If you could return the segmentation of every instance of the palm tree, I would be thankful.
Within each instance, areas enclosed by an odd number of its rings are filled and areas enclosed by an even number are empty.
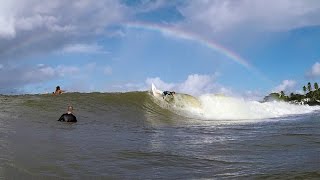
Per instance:
[[[303,90],[305,94],[307,90],[306,86],[303,86]]]
[[[317,90],[319,89],[318,83],[316,81],[314,84],[314,89]]]
[[[311,92],[312,89],[311,84],[309,81],[307,87],[309,92]]]

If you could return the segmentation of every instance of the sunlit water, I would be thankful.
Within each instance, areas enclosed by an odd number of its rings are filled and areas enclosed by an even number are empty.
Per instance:
[[[58,96],[45,95],[15,96],[1,96],[0,115],[0,178],[7,179],[59,179],[63,178],[80,179],[104,178],[119,179],[171,179],[228,178],[233,179],[280,178],[298,178],[305,179],[312,178],[316,179],[320,177],[320,114],[316,107],[299,106],[284,104],[257,104],[240,100],[220,100],[220,106],[211,101],[220,99],[200,97],[200,105],[192,102],[187,105],[158,103],[162,100],[154,100],[147,92],[133,92],[122,94],[113,93],[105,94],[96,93],[86,94],[75,93]],[[68,104],[73,104],[79,123],[71,124],[57,121],[61,114],[65,112]],[[244,107],[236,112],[233,108],[238,103]],[[223,113],[230,112],[231,116],[214,113],[214,109]],[[243,118],[236,119],[237,115]],[[253,111],[247,112],[248,108]]]

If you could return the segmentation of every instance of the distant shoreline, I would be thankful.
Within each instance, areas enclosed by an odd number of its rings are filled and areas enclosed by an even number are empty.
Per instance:
[[[305,93],[306,94],[302,94],[296,93],[298,94],[292,93],[291,93],[288,95],[285,94],[284,91],[278,92],[280,93],[275,92],[271,93],[268,95],[264,97],[263,102],[274,101],[274,100],[288,102],[294,104],[304,105],[308,105],[313,106],[320,105],[320,90],[317,82],[314,83],[314,88],[313,90],[310,82],[308,82],[307,86],[303,86],[303,88],[302,88]]]

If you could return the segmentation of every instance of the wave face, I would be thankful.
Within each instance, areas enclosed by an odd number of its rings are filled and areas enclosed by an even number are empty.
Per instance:
[[[25,112],[24,116],[29,119],[37,120],[38,115],[45,117],[50,116],[54,117],[58,114],[64,112],[69,104],[73,105],[75,109],[75,113],[79,116],[85,117],[89,116],[95,119],[105,116],[126,119],[139,118],[143,119],[147,118],[153,122],[159,122],[170,119],[176,121],[181,119],[187,121],[191,119],[206,120],[236,121],[247,120],[254,120],[275,118],[310,113],[319,109],[319,107],[303,105],[296,105],[283,102],[270,102],[262,103],[255,101],[249,101],[239,98],[228,97],[212,95],[203,95],[199,97],[194,97],[187,94],[176,94],[174,98],[164,99],[155,97],[149,92],[130,92],[126,93],[67,93],[59,96],[45,95],[36,95],[16,96],[8,97],[11,102],[16,102],[12,107],[19,112]]]
[[[263,103],[255,101],[251,101],[240,98],[229,97],[214,95],[203,95],[197,98],[189,95],[183,94],[176,94],[174,99],[167,101],[156,101],[161,107],[165,108],[169,108],[174,112],[180,115],[190,116],[198,118],[213,120],[242,120],[265,119],[283,117],[301,114],[310,113],[314,111],[319,109],[319,107],[303,105],[299,105],[291,104],[284,102],[267,102]]]

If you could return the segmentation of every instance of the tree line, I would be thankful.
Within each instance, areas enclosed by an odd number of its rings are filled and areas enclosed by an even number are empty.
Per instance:
[[[308,84],[303,86],[302,89],[304,93],[304,94],[295,93],[291,93],[288,95],[286,95],[284,91],[280,91],[278,94],[277,92],[269,94],[269,95],[264,97],[263,101],[265,102],[269,101],[278,100],[290,102],[307,104],[312,105],[320,105],[320,91],[318,83],[316,81],[313,85],[313,88],[310,82],[308,82]]]

